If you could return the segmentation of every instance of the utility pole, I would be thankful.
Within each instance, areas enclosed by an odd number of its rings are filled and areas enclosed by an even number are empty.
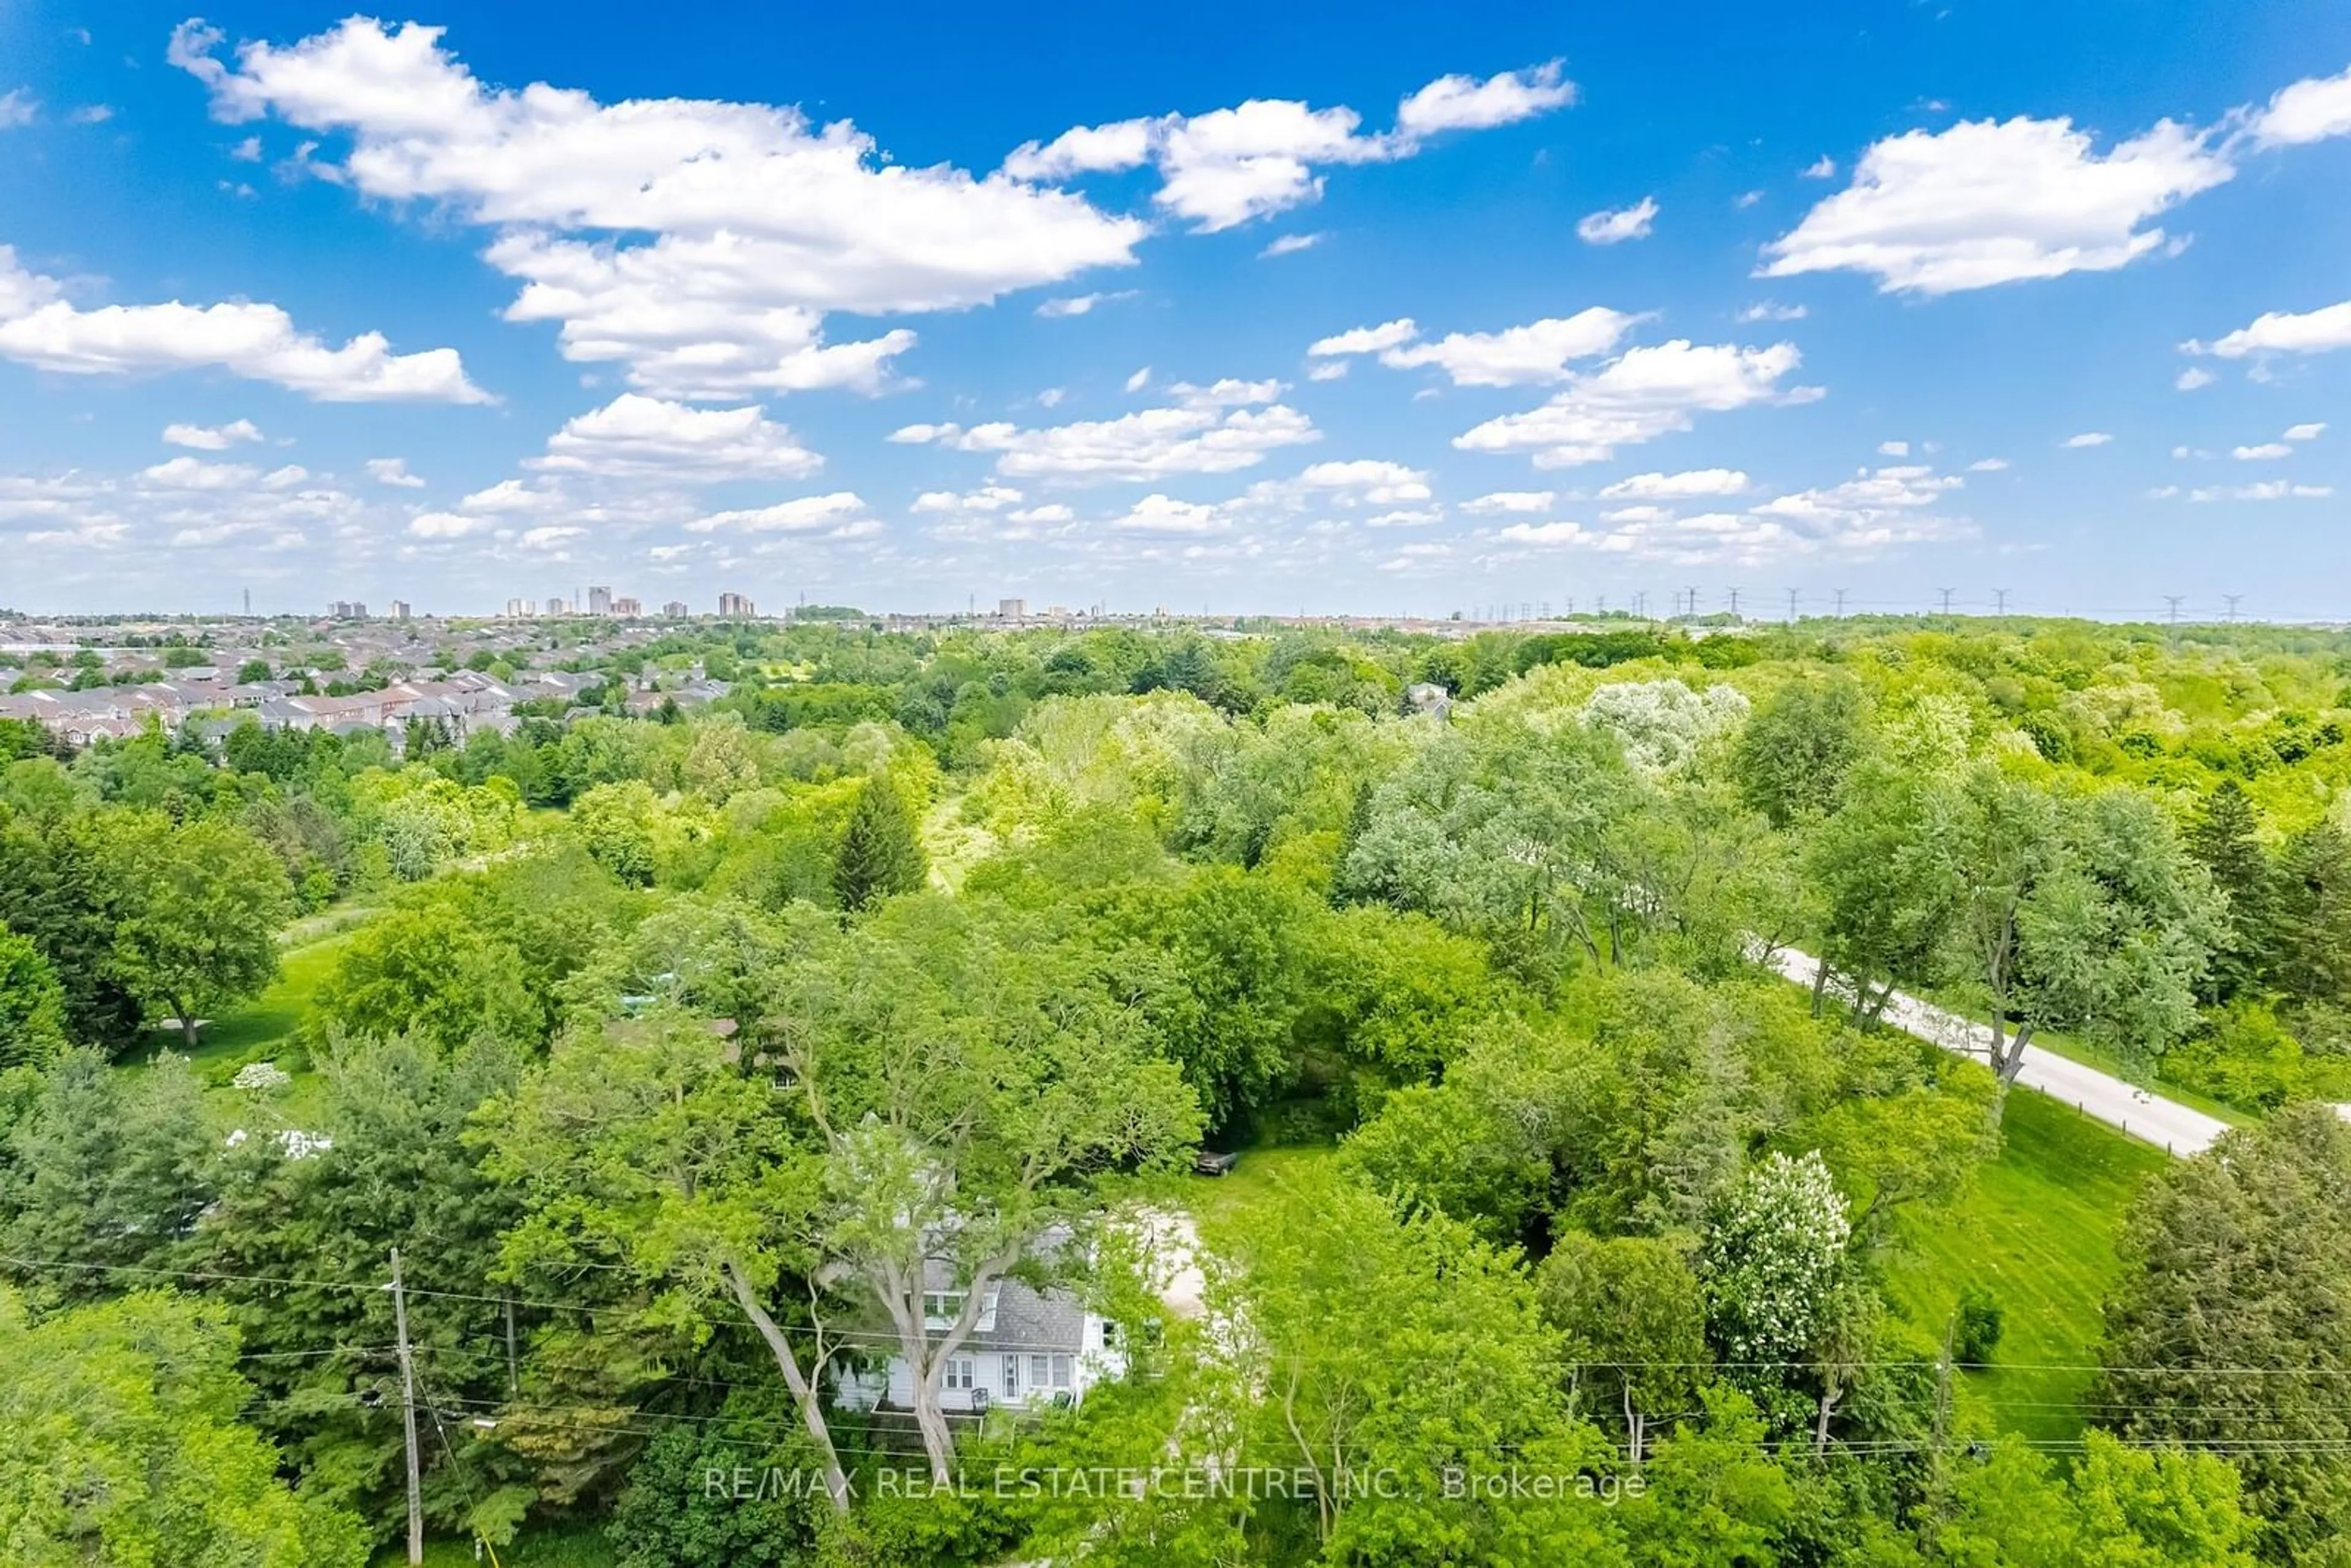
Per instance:
[[[392,1291],[394,1302],[397,1354],[402,1379],[408,1512],[408,1563],[414,1568],[423,1562],[423,1527],[413,1356],[408,1333],[400,1253],[396,1247],[391,1249]]]
[[[1944,1448],[1950,1395],[1956,1315],[1954,1312],[1947,1320],[1946,1335],[1937,1364],[1937,1388],[1933,1416],[1933,1450],[1939,1455]]]
[[[1789,624],[1793,625],[1797,619],[1798,590],[1792,588],[1788,590],[1789,602]]]
[[[1994,589],[1996,603],[1996,615],[2004,616],[2005,612],[2005,602],[2010,591],[2003,589]]]
[[[1950,614],[1951,605],[1952,589],[1947,587],[1940,590],[1941,599],[1941,612],[1947,616]]]
[[[2227,603],[2227,620],[2232,624],[2236,622],[2238,614],[2238,604],[2243,596],[2240,594],[2228,594],[2222,596]]]
[[[1738,602],[1740,591],[1735,586],[1728,590],[1729,612],[1734,621],[1738,619]]]
[[[1847,591],[1844,589],[1838,589],[1834,591],[1835,605],[1835,617],[1841,621],[1844,612],[1844,605]]]

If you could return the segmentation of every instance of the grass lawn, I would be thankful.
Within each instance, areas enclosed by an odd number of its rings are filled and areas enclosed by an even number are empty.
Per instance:
[[[598,1524],[526,1530],[513,1544],[498,1550],[497,1556],[502,1568],[611,1568],[617,1559]],[[428,1568],[470,1568],[476,1561],[473,1543],[465,1541],[427,1539],[423,1560]],[[380,1550],[373,1559],[374,1568],[402,1568],[406,1562],[404,1537]]]
[[[309,1009],[314,998],[354,934],[355,926],[348,926],[289,947],[282,954],[279,976],[259,997],[202,1028],[199,1046],[191,1057],[200,1070],[270,1057],[270,1049],[291,1040]],[[143,1061],[160,1049],[180,1050],[177,1030],[157,1030],[153,1044],[124,1060]]]
[[[2093,1378],[2087,1368],[2095,1363],[2102,1300],[2118,1269],[2113,1243],[2124,1210],[2147,1176],[2169,1163],[2162,1152],[2137,1143],[2036,1092],[2018,1089],[2007,1097],[2002,1154],[1980,1172],[1974,1190],[1956,1212],[1910,1223],[1903,1254],[1890,1269],[1886,1292],[1901,1314],[1938,1340],[1962,1285],[1980,1282],[1996,1293],[2005,1312],[2004,1334],[1990,1369],[1960,1373],[1958,1400],[1963,1413],[1979,1411],[1993,1427],[2038,1438],[2073,1438],[2085,1424],[2078,1405]]]
[[[1223,1177],[1188,1177],[1186,1204],[1196,1219],[1214,1228],[1228,1228],[1252,1210],[1263,1207],[1275,1196],[1286,1177],[1331,1162],[1339,1153],[1335,1143],[1243,1149],[1238,1168]]]

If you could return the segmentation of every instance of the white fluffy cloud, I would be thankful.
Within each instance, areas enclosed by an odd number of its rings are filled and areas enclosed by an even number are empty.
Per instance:
[[[1645,197],[1637,204],[1626,209],[1596,211],[1582,218],[1575,226],[1578,236],[1587,244],[1604,246],[1646,237],[1650,234],[1659,208],[1654,197]]]
[[[1865,556],[1896,546],[1970,537],[1974,530],[1967,521],[1941,516],[1932,508],[1963,482],[1915,465],[1866,471],[1842,484],[1788,494],[1743,510],[1719,510],[1682,516],[1665,505],[1645,504],[1615,508],[1604,516],[1611,527],[1595,529],[1570,520],[1511,525],[1494,536],[1503,545],[1577,550],[1686,566],[1718,563],[1757,564],[1783,558],[1819,555]]]
[[[603,407],[572,418],[548,441],[546,455],[527,464],[542,471],[627,479],[677,480],[703,483],[736,478],[801,477],[819,469],[823,459],[800,445],[788,427],[768,419],[760,408],[704,409],[627,392]]]
[[[1416,323],[1410,318],[1402,318],[1373,327],[1357,328],[1315,340],[1307,350],[1311,357],[1344,356],[1377,352],[1409,341],[1418,334]]]
[[[1280,383],[1223,381],[1207,388],[1180,385],[1171,390],[1185,401],[1179,405],[1145,409],[1113,420],[1079,422],[1059,426],[1023,428],[1004,421],[967,428],[952,423],[907,425],[888,438],[904,444],[941,444],[962,451],[993,453],[999,476],[1071,483],[1156,480],[1172,476],[1231,472],[1256,465],[1270,451],[1321,438],[1309,417],[1272,400]]]
[[[1570,361],[1595,358],[1610,352],[1643,317],[1593,306],[1567,318],[1547,319],[1491,333],[1453,333],[1435,341],[1414,343],[1411,321],[1392,322],[1323,340],[1309,349],[1311,355],[1349,351],[1329,346],[1351,340],[1374,342],[1405,328],[1403,336],[1379,347],[1380,362],[1396,370],[1436,365],[1457,386],[1507,386],[1557,382],[1568,379]]]
[[[489,396],[467,379],[457,351],[446,348],[394,355],[381,333],[361,333],[338,349],[296,329],[288,314],[274,304],[238,302],[193,307],[179,302],[79,308],[65,298],[57,282],[23,268],[10,246],[0,246],[0,356],[58,373],[96,375],[215,369],[287,388],[321,402],[488,402]]]
[[[2283,439],[2289,442],[2302,442],[2314,440],[2324,433],[2328,426],[2323,421],[2295,424],[2283,432]]]
[[[363,466],[368,475],[378,483],[389,486],[407,488],[423,488],[426,483],[424,479],[408,471],[404,459],[397,457],[367,459]]]
[[[2193,341],[2182,346],[2189,352],[2208,352],[2229,360],[2275,353],[2314,353],[2351,347],[2351,299],[2305,313],[2265,312],[2246,327],[2229,333],[2210,345]]]
[[[1530,118],[1573,102],[1574,91],[1555,63],[1483,79],[1451,75],[1431,82],[1399,103],[1395,130],[1384,134],[1364,132],[1362,115],[1343,105],[1317,110],[1300,100],[1254,99],[1199,115],[1167,114],[1070,130],[1048,142],[1028,142],[1007,156],[1002,172],[1016,181],[1054,181],[1154,165],[1162,181],[1154,203],[1200,232],[1215,232],[1318,199],[1324,186],[1320,168],[1384,162],[1413,155],[1425,137],[1448,131],[1486,129]]]
[[[1670,474],[1656,472],[1635,475],[1606,486],[1598,493],[1604,499],[1667,500],[1738,496],[1746,492],[1750,483],[1748,475],[1742,471],[1719,467]]]
[[[2271,480],[2241,486],[2203,487],[2189,491],[2187,499],[2199,503],[2224,500],[2269,501],[2294,498],[2327,498],[2335,493],[2329,486],[2290,483],[2284,480]]]
[[[1771,300],[1763,300],[1743,308],[1737,313],[1735,319],[1741,324],[1762,322],[1782,322],[1804,319],[1809,312],[1804,305],[1784,305]]]
[[[180,456],[141,470],[138,478],[143,487],[176,490],[217,490],[241,488],[253,485],[261,476],[258,470],[249,465],[209,463],[193,457]]]
[[[706,515],[684,524],[687,531],[695,533],[737,532],[834,533],[862,519],[868,510],[862,499],[852,491],[799,498],[758,508],[724,511]]]
[[[1490,492],[1461,504],[1459,509],[1465,513],[1476,515],[1537,513],[1551,510],[1556,498],[1554,491]]]
[[[1329,461],[1311,465],[1302,471],[1295,483],[1309,489],[1336,493],[1353,503],[1388,506],[1428,500],[1432,495],[1426,472],[1392,462],[1377,460]]]
[[[1874,275],[1881,289],[1935,295],[2079,271],[2116,269],[2159,248],[2167,236],[2147,224],[2179,202],[2230,179],[2233,167],[2208,133],[2167,120],[2099,154],[2089,135],[2067,120],[2019,117],[2004,121],[1965,121],[1937,133],[1916,130],[1880,141],[1864,152],[1849,188],[1817,204],[1792,232],[1765,246],[1762,274],[1775,277],[1848,268]]]
[[[193,23],[174,36],[170,58],[210,88],[215,117],[235,124],[270,115],[306,131],[348,132],[352,149],[332,174],[369,197],[425,201],[498,231],[486,258],[524,285],[509,313],[515,319],[559,321],[568,358],[625,364],[633,385],[670,396],[721,400],[751,392],[885,385],[888,361],[914,343],[903,329],[855,343],[825,344],[820,325],[826,311],[929,311],[988,302],[1009,290],[1061,281],[1092,267],[1129,265],[1146,225],[1100,212],[1077,194],[942,166],[916,169],[886,162],[870,137],[845,120],[817,127],[795,107],[677,99],[601,103],[585,92],[538,83],[518,90],[487,87],[442,45],[443,28],[357,17],[290,46],[247,42],[224,62],[218,33]]]
[[[1037,305],[1035,314],[1045,319],[1064,319],[1090,314],[1097,306],[1133,297],[1134,290],[1123,290],[1113,292],[1097,292],[1081,295],[1050,298]]]
[[[2231,449],[2231,457],[2242,461],[2258,461],[2273,460],[2292,455],[2294,446],[2283,442],[2273,442],[2259,444],[2239,445]]]
[[[2110,444],[2115,439],[2111,433],[2096,431],[2080,433],[2066,438],[2058,444],[2066,449],[2083,449],[2097,447]]]
[[[1319,245],[1325,236],[1320,233],[1281,235],[1263,247],[1259,254],[1261,258],[1273,258],[1299,253]]]
[[[223,451],[238,443],[255,443],[263,440],[263,432],[249,420],[240,419],[221,425],[208,426],[174,423],[164,427],[162,439],[167,444],[201,451]]]
[[[456,539],[488,531],[496,525],[491,517],[443,511],[427,511],[412,517],[406,526],[406,531],[415,538],[431,540]]]
[[[1465,75],[1451,75],[1436,79],[1405,99],[1397,110],[1397,131],[1414,138],[1452,130],[1481,130],[1511,123],[1574,103],[1577,89],[1562,76],[1562,63],[1555,60],[1528,70],[1504,73],[1482,80]]]
[[[2276,92],[2265,107],[2250,117],[2249,132],[2257,144],[2273,147],[2304,143],[2351,133],[2351,68],[2333,77],[2300,80]]]
[[[26,89],[19,88],[0,94],[0,130],[20,128],[32,122],[38,117],[39,104]]]
[[[1761,402],[1804,402],[1820,395],[1815,388],[1780,389],[1780,382],[1802,360],[1794,345],[1783,343],[1763,348],[1693,344],[1685,339],[1633,349],[1596,371],[1573,375],[1565,389],[1542,406],[1486,422],[1455,438],[1453,445],[1465,451],[1531,455],[1537,467],[1551,468],[1608,461],[1617,449],[1689,429],[1698,412],[1725,412]]]
[[[2193,392],[2210,384],[2216,379],[2211,372],[2201,368],[2191,366],[2180,371],[2175,379],[2175,389],[2183,392]]]

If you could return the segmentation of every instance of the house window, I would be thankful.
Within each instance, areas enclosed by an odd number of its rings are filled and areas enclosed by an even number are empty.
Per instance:
[[[1003,1395],[1007,1400],[1019,1399],[1020,1393],[1020,1357],[1015,1354],[1003,1356],[1001,1375]]]
[[[1052,1383],[1050,1375],[1050,1358],[1045,1354],[1032,1354],[1029,1358],[1029,1376],[1032,1386],[1042,1388],[1058,1386]]]
[[[1118,1343],[1117,1325],[1111,1321],[1104,1321],[1101,1326],[1101,1343],[1103,1349],[1113,1349]]]
[[[968,1392],[976,1386],[976,1362],[973,1357],[949,1357],[946,1364],[943,1382],[946,1389]]]
[[[967,1293],[960,1291],[925,1292],[924,1299],[925,1316],[932,1324],[951,1324],[963,1312]]]
[[[1067,1390],[1072,1387],[1072,1356],[1067,1354],[1056,1354],[1051,1356],[1051,1386],[1057,1389]]]

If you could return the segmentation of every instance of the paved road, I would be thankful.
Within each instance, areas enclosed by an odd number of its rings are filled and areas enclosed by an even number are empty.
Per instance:
[[[2079,1106],[2085,1113],[2130,1135],[2183,1157],[2203,1151],[2228,1125],[2219,1119],[2144,1091],[2107,1073],[2028,1046],[2015,1082]],[[1990,1056],[1990,1028],[1897,990],[1882,1014],[1885,1021],[1948,1050],[1981,1058]],[[1773,956],[1774,967],[1785,977],[1810,988],[1819,967],[1812,956],[1784,948]]]

